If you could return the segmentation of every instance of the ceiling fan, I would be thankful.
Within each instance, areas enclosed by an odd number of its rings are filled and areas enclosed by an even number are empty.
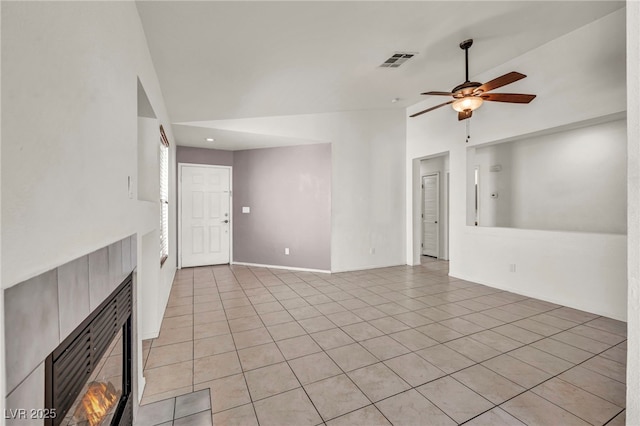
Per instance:
[[[452,89],[451,92],[430,91],[420,94],[425,95],[450,96],[454,99],[444,103],[427,109],[411,115],[410,117],[415,117],[434,110],[446,105],[452,104],[453,109],[458,112],[458,120],[464,120],[471,117],[473,111],[480,107],[484,101],[488,101],[525,104],[530,102],[537,96],[529,94],[497,93],[486,93],[514,82],[526,77],[526,75],[514,71],[501,76],[486,83],[473,82],[469,81],[468,54],[468,49],[473,45],[473,40],[469,39],[460,43],[460,48],[465,51],[465,71],[466,81]]]

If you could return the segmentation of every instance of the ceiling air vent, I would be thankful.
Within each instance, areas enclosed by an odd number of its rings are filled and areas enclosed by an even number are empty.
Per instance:
[[[393,68],[397,68],[417,54],[416,52],[396,52],[389,58],[385,62],[380,65],[380,67]]]

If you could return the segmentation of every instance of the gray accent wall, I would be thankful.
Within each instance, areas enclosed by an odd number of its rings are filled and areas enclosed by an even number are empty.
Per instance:
[[[331,183],[332,177],[331,143],[320,144],[232,151],[178,146],[177,151],[177,163],[189,163],[233,167],[232,188],[233,262],[310,269],[331,270]],[[242,207],[249,207],[251,213],[242,213]],[[285,248],[289,248],[289,255],[285,255]]]
[[[322,144],[235,151],[233,166],[233,261],[240,262],[324,270],[331,270],[331,144]],[[242,207],[250,207],[250,213],[242,213]],[[285,248],[289,248],[289,255],[285,255]]]

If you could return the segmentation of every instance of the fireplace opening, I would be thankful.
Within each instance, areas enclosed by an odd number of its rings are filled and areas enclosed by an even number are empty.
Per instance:
[[[122,330],[116,336],[91,375],[60,425],[65,426],[90,426],[109,425],[117,407],[118,402],[123,395],[122,370],[123,364],[122,353]]]
[[[132,421],[131,380],[131,291],[132,274],[58,347],[54,350],[45,363],[45,399],[46,407],[55,411],[56,417],[48,420],[47,426],[110,426],[130,425]]]

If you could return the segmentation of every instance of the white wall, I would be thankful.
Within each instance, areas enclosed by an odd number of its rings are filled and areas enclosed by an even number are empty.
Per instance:
[[[162,317],[165,309],[160,309],[162,291],[158,266],[159,262],[157,250],[158,246],[159,236],[158,230],[151,230],[150,232],[140,235],[138,245],[140,255],[138,269],[138,279],[141,313],[138,318],[140,322],[139,325],[141,340],[153,338],[158,336]],[[160,291],[153,291],[156,287]]]
[[[136,194],[129,198],[128,177],[133,177],[135,189],[139,166],[137,160],[137,78],[142,83],[160,123],[164,124],[169,139],[173,141],[170,123],[135,4],[131,2],[2,2],[2,60],[3,104],[2,127],[4,143],[2,147],[2,287],[7,288],[134,233],[138,234],[138,260],[142,259],[140,237],[159,227],[158,202],[139,202]],[[160,274],[160,289],[171,283],[176,264],[175,220],[170,220],[170,256]],[[175,216],[175,181],[169,185],[172,193],[170,215]],[[159,251],[156,244],[155,253],[159,269]],[[170,175],[176,176],[174,165]],[[170,155],[175,156],[175,146]]]
[[[403,162],[405,133],[403,111],[369,111],[331,114],[325,129],[331,131],[329,138],[332,142],[332,217],[331,270],[335,272],[404,264],[404,193],[398,190],[403,184],[404,166]],[[370,255],[371,247],[376,251]]]
[[[444,108],[407,120],[407,211],[410,215],[416,202],[415,159],[450,151],[451,188],[450,213],[450,275],[459,277],[620,319],[626,319],[626,237],[622,235],[534,231],[526,230],[470,227],[466,225],[466,193],[467,147],[527,135],[557,127],[626,111],[624,10],[620,10],[471,79],[478,81],[486,81],[515,69],[529,77],[508,87],[509,92],[534,93],[539,96],[529,105],[487,103],[475,112],[470,124],[471,142],[465,145],[466,123],[457,121],[456,115],[450,108]],[[419,243],[413,238],[414,229],[407,229],[407,263],[416,264]],[[408,109],[409,115],[433,104],[438,100],[427,100]],[[509,272],[509,264],[516,264],[516,272]],[[409,216],[406,223],[413,223],[413,218]]]
[[[626,120],[622,119],[536,137],[529,137],[511,142],[469,149],[467,174],[472,175],[475,164],[480,166],[480,226],[492,226],[579,232],[626,233],[626,161],[627,155]],[[467,210],[473,210],[473,200],[468,200]],[[497,165],[501,167],[501,171],[490,171],[491,167]]]
[[[640,82],[639,78],[640,74],[640,2],[634,1],[627,1],[627,87],[628,95],[627,99],[628,115],[627,129],[628,145],[628,235],[628,327],[627,360],[627,384],[626,425],[640,425],[640,272]]]
[[[405,127],[404,110],[375,110],[258,118],[204,122],[197,124],[205,127],[332,143],[332,192],[331,271],[336,272],[404,264],[405,255],[403,234],[405,227],[404,197],[403,188]],[[375,254],[369,252],[373,247]]]
[[[141,201],[157,202],[160,193],[159,170],[159,142],[160,136],[158,119],[152,118],[138,117],[137,158],[137,175],[133,178],[137,180],[137,199]]]

